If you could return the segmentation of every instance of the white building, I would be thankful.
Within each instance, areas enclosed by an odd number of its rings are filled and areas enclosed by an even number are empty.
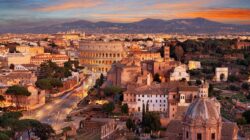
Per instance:
[[[184,65],[180,65],[175,68],[173,73],[170,74],[170,81],[178,81],[184,79],[187,81],[191,80],[190,79],[190,76],[187,72],[187,66],[183,64]]]
[[[189,61],[188,66],[189,71],[190,70],[199,69],[201,68],[201,64],[200,61]]]
[[[124,99],[123,104],[127,104],[129,108],[129,112],[142,112],[143,110],[143,105],[146,111],[148,107],[148,111],[167,112],[168,103],[167,100],[167,92],[163,90],[160,86],[161,85],[148,86],[148,85],[146,86],[139,87],[137,88],[132,90],[128,90],[125,92],[124,93]]]

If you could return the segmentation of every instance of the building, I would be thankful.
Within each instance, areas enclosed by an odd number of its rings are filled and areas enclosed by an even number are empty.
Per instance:
[[[220,112],[220,103],[214,98],[212,99],[208,98],[208,92],[204,91],[201,89],[199,92],[198,96],[189,106],[183,117],[183,119],[179,120],[171,120],[167,128],[166,133],[166,138],[164,139],[170,140],[174,139],[175,140],[237,140],[238,130],[237,124],[236,123],[228,122],[222,122],[222,118]]]
[[[16,49],[16,51],[19,51],[21,53],[26,53],[32,56],[38,55],[39,54],[43,54],[44,52],[44,47],[34,46],[17,46]]]
[[[191,80],[190,79],[190,75],[187,73],[187,66],[183,64],[184,65],[180,65],[174,68],[174,70],[170,75],[170,81],[179,81],[185,79],[187,81]]]
[[[12,64],[16,65],[19,64],[30,64],[31,58],[32,57],[28,54],[16,53],[8,53],[7,55],[1,58],[1,59],[3,66],[5,66],[6,67],[11,65]]]
[[[38,66],[47,61],[51,61],[55,63],[59,66],[63,66],[65,62],[66,62],[70,59],[69,58],[67,55],[61,54],[56,54],[44,53],[46,54],[41,54],[34,56],[31,57],[30,63],[35,65]]]
[[[112,67],[108,73],[107,76],[107,84],[114,85],[114,86],[118,86],[126,88],[127,85],[131,83],[136,83],[138,79],[139,75],[141,75],[142,71],[141,68],[140,59],[136,57],[128,57],[124,58],[120,61],[112,65]]]
[[[184,82],[171,82],[158,84],[152,83],[148,80],[148,84],[143,86],[132,85],[128,86],[128,90],[124,92],[124,99],[123,104],[128,104],[129,110],[130,113],[137,112],[141,112],[143,104],[144,104],[144,106],[148,105],[149,111],[153,111],[164,112],[168,115],[170,119],[175,118],[176,118],[177,110],[178,106],[185,107],[187,107],[198,95],[200,87],[196,86],[190,86],[188,85]],[[206,87],[207,89],[208,91],[208,87]],[[205,91],[204,88],[203,91]]]
[[[89,135],[95,136],[93,137],[96,139],[105,140],[112,139],[112,135],[116,132],[117,128],[117,123],[114,119],[104,118],[92,118],[89,120],[87,119],[80,122],[80,128],[83,128],[85,133],[82,135],[81,136],[82,139],[90,139]]]
[[[44,90],[40,90],[38,89],[34,86],[30,84],[28,85],[26,85],[27,90],[32,94],[29,96],[19,96],[18,99],[19,106],[21,109],[28,110],[32,110],[37,108],[40,107],[45,104],[45,92]],[[17,106],[17,100],[16,96],[12,95],[9,95],[5,94],[5,92],[2,92],[2,94],[5,98],[4,105],[5,107],[12,106]],[[5,90],[6,92],[7,88],[5,88]]]
[[[160,85],[155,85],[151,86],[148,85],[140,87],[130,90],[126,90],[128,91],[124,92],[124,99],[123,104],[127,104],[129,109],[130,114],[131,113],[137,112],[141,112],[143,111],[143,107],[144,105],[144,109],[148,108],[148,111],[167,112],[167,92],[163,90],[165,89],[160,88]]]
[[[157,60],[161,59],[161,56],[159,52],[155,52],[143,51],[136,51],[132,52],[134,56],[138,58],[142,61],[147,60]]]
[[[37,78],[35,74],[35,73],[32,72],[27,70],[13,70],[15,71],[11,71],[1,72],[0,77],[0,83],[2,83],[9,86],[14,85],[21,84],[23,85],[32,84],[34,85],[37,80]]]
[[[8,54],[9,52],[9,48],[8,48],[4,46],[0,45],[0,56],[4,56]]]
[[[94,72],[106,74],[111,68],[111,65],[114,63],[119,61],[127,55],[126,51],[122,42],[113,42],[93,41],[81,41],[79,50],[80,52],[80,59],[79,57],[80,65],[81,65],[85,67],[89,70]]]
[[[189,61],[188,65],[188,69],[191,70],[197,69],[201,69],[201,63],[198,61]]]
[[[235,48],[238,49],[249,49],[250,47],[250,42],[242,41],[239,39],[237,39],[237,41],[235,45]]]

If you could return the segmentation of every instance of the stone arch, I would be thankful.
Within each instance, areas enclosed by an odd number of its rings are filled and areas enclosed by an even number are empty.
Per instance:
[[[228,68],[226,67],[219,67],[221,68],[216,68],[216,77],[215,77],[217,82],[226,81],[227,81],[228,77]]]

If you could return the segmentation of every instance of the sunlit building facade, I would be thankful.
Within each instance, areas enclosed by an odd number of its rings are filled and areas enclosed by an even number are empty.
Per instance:
[[[94,72],[106,74],[110,69],[112,64],[119,61],[127,55],[127,51],[125,50],[123,42],[112,42],[94,41],[84,41],[80,42],[80,49],[79,47],[80,53],[80,64],[89,70]]]

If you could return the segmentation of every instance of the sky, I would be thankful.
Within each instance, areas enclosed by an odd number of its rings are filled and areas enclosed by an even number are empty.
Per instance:
[[[123,22],[132,22],[141,20],[147,18],[161,19],[168,20],[173,19],[202,17],[208,19],[225,23],[250,24],[250,0],[0,0],[0,24],[3,23],[7,24],[11,23],[33,21],[49,21],[54,22],[55,20],[59,21],[63,21],[80,19],[92,21],[100,21]]]

